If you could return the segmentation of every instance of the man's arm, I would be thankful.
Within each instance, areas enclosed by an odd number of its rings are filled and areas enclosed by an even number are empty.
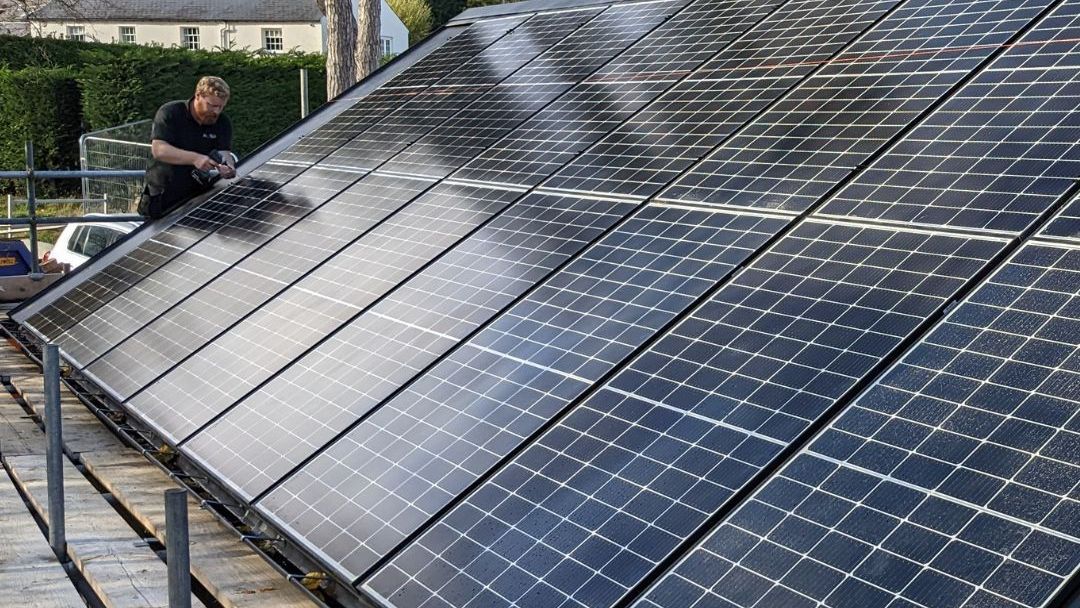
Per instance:
[[[218,166],[218,163],[205,155],[179,148],[162,139],[153,139],[151,152],[155,159],[173,165],[190,165],[202,171],[208,171]]]

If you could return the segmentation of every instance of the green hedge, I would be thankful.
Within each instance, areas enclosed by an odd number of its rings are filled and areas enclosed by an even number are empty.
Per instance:
[[[59,169],[79,168],[78,141],[80,134],[81,98],[73,70],[61,68],[27,68],[20,70],[0,70],[0,168],[16,170],[25,167],[25,142],[32,139],[35,150],[35,166],[40,168]],[[58,182],[48,182],[40,185],[41,196],[53,196],[71,186]],[[24,184],[0,183],[0,192],[24,192]]]
[[[23,167],[23,140],[31,133],[37,147],[51,155],[38,154],[39,167],[64,168],[77,165],[77,143],[79,134],[151,117],[163,102],[190,97],[198,77],[209,74],[219,76],[229,82],[233,94],[226,112],[234,124],[234,152],[246,154],[299,120],[299,68],[309,69],[309,102],[312,110],[325,103],[325,67],[322,55],[294,53],[268,56],[242,51],[213,52],[129,45],[85,43],[51,39],[0,36],[0,96],[0,131],[3,148],[0,152],[0,168]],[[71,141],[70,149],[55,153],[50,151]],[[18,149],[13,163],[9,149]]]
[[[164,101],[189,98],[199,76],[209,74],[223,77],[229,84],[233,93],[226,111],[234,126],[234,150],[240,154],[246,154],[300,119],[299,68],[308,67],[310,108],[314,109],[325,103],[325,70],[322,56],[301,54],[265,57],[257,57],[241,52],[196,52],[144,47],[140,52],[122,56],[81,70],[78,79],[83,95],[83,116],[89,131],[151,117]]]

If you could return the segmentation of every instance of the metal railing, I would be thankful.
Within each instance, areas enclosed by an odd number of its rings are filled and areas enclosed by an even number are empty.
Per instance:
[[[80,168],[85,171],[96,170],[146,170],[151,160],[151,133],[152,121],[147,119],[133,122],[84,134],[79,139]],[[136,179],[118,179],[106,176],[90,176],[82,178],[82,199],[87,200],[106,198],[116,201],[132,201],[142,190],[142,175]],[[84,204],[84,213],[90,210]]]
[[[42,202],[36,197],[36,179],[136,178],[142,178],[144,170],[51,170],[37,171],[34,165],[34,150],[32,141],[25,144],[26,168],[21,171],[0,171],[0,179],[25,180],[26,190],[27,218],[0,218],[0,226],[27,226],[29,231],[31,262],[31,276],[40,276],[41,272],[38,250],[38,227],[44,225],[60,225],[75,222],[105,222],[142,221],[142,216],[130,214],[117,214],[100,216],[38,217],[38,203]]]

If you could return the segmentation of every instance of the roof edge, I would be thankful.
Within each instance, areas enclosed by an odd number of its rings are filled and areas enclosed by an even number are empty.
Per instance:
[[[446,25],[460,25],[487,18],[525,13],[592,6],[614,4],[615,0],[525,0],[523,1],[478,7],[465,10],[449,20]]]

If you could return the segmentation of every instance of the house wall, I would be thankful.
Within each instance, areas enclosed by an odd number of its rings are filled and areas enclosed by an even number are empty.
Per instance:
[[[268,23],[204,22],[200,23],[162,22],[136,22],[72,21],[36,22],[32,29],[33,35],[62,38],[66,36],[68,25],[83,25],[88,39],[103,42],[120,42],[119,31],[120,26],[135,26],[136,43],[146,45],[179,46],[181,41],[181,27],[198,27],[200,31],[200,48],[211,50],[221,47],[257,50],[263,47],[262,30],[267,29],[281,29],[284,49],[315,53],[325,53],[326,26],[324,18],[321,22],[301,23]],[[408,49],[408,30],[400,19],[383,0],[381,11],[381,37],[391,39],[392,54],[399,54]],[[353,0],[355,11],[357,0]]]
[[[257,50],[263,48],[262,31],[269,28],[282,30],[284,50],[294,49],[314,53],[323,53],[322,29],[319,23],[231,23],[109,22],[81,22],[70,21],[41,23],[34,30],[39,35],[49,37],[66,37],[68,25],[83,25],[88,39],[104,42],[119,42],[119,26],[135,26],[136,43],[145,45],[156,44],[168,47],[181,45],[181,27],[198,27],[200,31],[200,48],[211,50],[220,47]]]

